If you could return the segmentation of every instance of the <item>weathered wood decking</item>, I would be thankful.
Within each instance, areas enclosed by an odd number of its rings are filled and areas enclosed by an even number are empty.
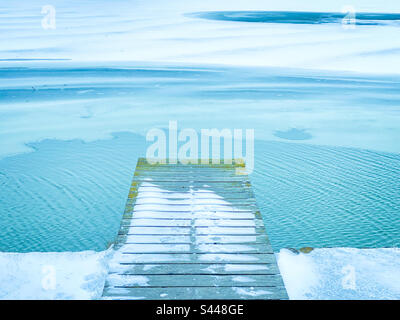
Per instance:
[[[231,165],[197,164],[185,165],[179,164],[151,165],[141,158],[138,162],[115,246],[117,250],[110,264],[110,268],[103,293],[104,299],[287,299],[287,294],[255,200],[249,179],[241,162],[235,162]]]

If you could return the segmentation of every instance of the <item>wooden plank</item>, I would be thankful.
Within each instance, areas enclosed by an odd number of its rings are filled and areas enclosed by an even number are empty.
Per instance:
[[[274,274],[279,274],[278,266],[274,263],[268,264],[263,264],[231,263],[233,264],[225,263],[220,264],[208,263],[176,264],[148,263],[150,264],[128,264],[130,265],[115,264],[111,265],[109,269],[110,274],[116,273],[119,274],[148,275],[153,275],[160,274],[164,275],[187,274],[197,275],[202,274],[220,274],[241,275],[246,274],[250,275],[259,274],[265,274],[269,275]]]
[[[234,204],[240,202],[245,203],[249,202],[254,203],[255,199],[249,197],[244,194],[244,196],[240,197],[240,195],[243,195],[242,193],[238,194],[236,198],[222,197],[216,194],[208,195],[205,193],[200,193],[195,195],[194,197],[189,194],[185,196],[180,193],[176,194],[176,193],[167,194],[158,192],[159,193],[153,192],[142,192],[136,197],[136,201],[140,201],[145,202],[151,201],[156,198],[162,203],[166,203],[169,201],[190,201],[199,202],[204,199],[210,202],[214,200],[215,202],[222,201],[228,202],[234,206]]]
[[[161,212],[178,211],[194,212],[199,211],[226,211],[231,212],[252,211],[256,211],[257,207],[253,204],[237,204],[233,207],[232,205],[226,204],[195,204],[197,203],[189,204],[183,204],[169,203],[165,204],[149,203],[151,204],[135,203],[135,211],[157,211]]]
[[[204,300],[243,299],[257,299],[261,300],[268,299],[287,299],[287,294],[284,287],[237,287],[229,286],[227,287],[202,287],[204,288],[188,287],[175,288],[167,287],[152,287],[148,288],[144,287],[140,288],[121,288],[109,287],[105,288],[103,295],[104,299],[127,300],[131,300],[135,299],[142,300],[148,299],[153,300],[161,300],[165,299],[170,300],[176,299],[193,300]]]
[[[244,262],[245,263],[271,263],[275,262],[275,258],[273,254],[237,254],[203,253],[199,254],[193,253],[188,254],[186,253],[178,253],[174,254],[170,253],[145,254],[141,253],[131,253],[121,248],[121,253],[118,258],[120,263],[130,264],[133,263],[142,263],[167,262],[172,264],[189,263],[199,262],[226,263]]]
[[[246,183],[241,184],[239,183],[233,183],[217,184],[211,185],[204,183],[187,183],[178,185],[171,182],[169,183],[165,183],[162,185],[158,183],[148,183],[140,185],[140,191],[147,192],[152,191],[156,191],[164,190],[164,192],[182,193],[186,192],[187,194],[194,190],[197,194],[202,192],[207,193],[211,191],[215,192],[215,194],[230,194],[234,192],[239,193],[246,193],[251,194],[252,191],[250,186]]]
[[[263,244],[194,244],[174,244],[157,243],[153,244],[126,244],[124,247],[124,252],[145,253],[158,253],[162,252],[169,253],[177,252],[182,253],[238,253],[236,252],[245,253],[273,253],[272,248]]]
[[[162,198],[175,198],[173,197],[182,198],[191,198],[195,197],[198,198],[202,197],[209,198],[217,198],[224,199],[228,201],[239,199],[247,199],[253,196],[252,189],[244,190],[237,188],[226,191],[226,189],[221,190],[217,193],[212,190],[207,190],[201,189],[195,190],[189,188],[189,193],[184,193],[153,187],[154,190],[143,188],[141,188],[141,191],[137,198],[153,195]],[[137,188],[133,188],[132,191],[137,190]]]
[[[148,197],[144,198],[136,198],[135,205],[152,205],[163,206],[167,205],[172,206],[219,206],[227,207],[226,206],[237,208],[241,206],[245,206],[246,208],[250,206],[256,207],[256,203],[254,199],[249,199],[238,201],[234,201],[228,202],[224,200],[220,199],[211,199],[205,198],[199,199],[193,198],[189,198],[177,200],[166,199],[162,199],[154,197]]]
[[[188,162],[183,166],[187,167],[195,167],[218,168],[225,168],[240,167],[244,167],[244,163],[243,159],[228,159],[232,163],[227,164],[225,159],[191,159],[186,161]],[[148,160],[145,158],[139,158],[137,163],[142,167],[145,166],[151,166],[152,168],[163,167],[163,168],[168,167],[174,167],[178,166],[179,167],[183,165],[177,161],[172,161],[167,158],[165,163],[156,163],[161,161],[157,159],[152,159]]]
[[[133,288],[138,287],[210,287],[233,286],[232,285],[243,287],[269,287],[284,286],[280,276],[275,274],[271,275],[199,275],[187,274],[183,275],[179,274],[169,275],[142,275],[120,274],[111,274],[107,279],[105,286],[108,287]]]
[[[241,211],[237,212],[225,211],[203,211],[193,212],[187,211],[183,212],[167,211],[157,211],[148,210],[144,211],[134,211],[127,213],[123,214],[123,219],[129,219],[133,217],[142,218],[168,218],[173,219],[184,218],[188,218],[192,217],[193,219],[204,218],[217,218],[221,219],[225,218],[228,219],[240,218],[244,219],[253,218],[258,218],[262,215],[257,211]]]
[[[115,243],[115,253],[109,265],[109,273],[103,293],[104,299],[287,299],[286,291],[256,202],[249,178],[243,171],[244,166],[242,161],[233,161],[233,165],[221,164],[198,164],[185,166],[180,164],[151,165],[144,159],[139,159],[136,168],[120,228]]]
[[[208,175],[190,175],[184,174],[180,175],[172,174],[159,174],[155,175],[150,173],[147,175],[142,175],[136,176],[135,181],[140,182],[146,182],[150,184],[167,183],[167,182],[175,184],[186,183],[197,183],[201,184],[218,183],[237,183],[239,184],[248,183],[251,181],[248,179],[244,180],[241,176],[236,175],[233,173],[230,175],[211,175],[211,173]]]
[[[150,226],[142,226],[138,227],[134,226],[121,226],[119,233],[120,235],[123,234],[131,235],[138,234],[179,235],[189,235],[193,233],[200,235],[225,235],[223,234],[230,235],[240,234],[243,235],[255,235],[264,233],[265,230],[264,227],[191,227],[179,226],[175,227],[161,226],[156,227]]]
[[[181,170],[181,173],[174,172],[170,171],[171,172],[153,171],[149,171],[135,172],[135,181],[147,181],[152,182],[160,179],[162,180],[166,179],[176,181],[181,181],[179,180],[188,181],[202,181],[225,180],[243,181],[238,175],[233,172],[229,172],[221,174],[216,174],[215,170],[203,173],[194,171],[190,172]]]
[[[145,226],[157,226],[161,227],[170,226],[180,226],[189,227],[193,225],[196,227],[216,226],[223,227],[231,226],[229,227],[262,227],[264,222],[260,219],[215,219],[199,218],[191,219],[187,218],[175,219],[149,218],[134,218],[130,219],[122,219],[122,226],[134,226],[138,227]]]
[[[133,243],[184,243],[182,244],[190,243],[194,243],[199,244],[204,243],[217,244],[222,243],[245,244],[249,244],[260,243],[269,244],[267,236],[263,234],[254,236],[238,235],[232,235],[228,236],[220,235],[197,235],[193,241],[190,235],[124,235],[118,236],[121,238],[116,242],[122,245]]]

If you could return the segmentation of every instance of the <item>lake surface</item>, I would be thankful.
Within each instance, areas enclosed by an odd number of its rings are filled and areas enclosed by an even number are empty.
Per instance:
[[[245,22],[268,23],[304,24],[342,24],[344,19],[351,19],[349,13],[325,12],[290,11],[289,11],[214,11],[209,12],[202,12],[187,14],[189,16],[212,20]],[[352,17],[355,25],[377,25],[400,24],[400,14],[392,13],[374,13],[356,12],[354,8],[354,13]]]
[[[255,167],[251,177],[256,196],[274,249],[305,246],[322,247],[398,247],[400,243],[400,127],[400,78],[395,76],[377,76],[316,72],[277,68],[241,68],[165,65],[132,65],[108,67],[75,65],[58,62],[47,66],[0,68],[0,251],[59,251],[104,250],[117,232],[137,158],[144,155],[149,144],[145,139],[146,132],[154,127],[167,128],[169,120],[177,120],[180,128],[193,128],[198,131],[203,128],[251,128],[255,130]]]

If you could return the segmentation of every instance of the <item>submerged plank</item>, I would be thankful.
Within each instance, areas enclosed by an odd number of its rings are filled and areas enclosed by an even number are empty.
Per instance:
[[[184,264],[154,263],[142,264],[117,264],[111,265],[109,270],[110,274],[122,274],[145,275],[157,275],[155,274],[171,275],[182,274],[187,275],[210,274],[208,275],[220,274],[239,275],[248,274],[252,275],[257,274],[265,274],[269,275],[274,274],[279,274],[278,268],[275,263],[268,264],[236,263],[208,263],[198,262],[200,263]]]
[[[123,245],[133,243],[185,243],[183,244],[190,243],[199,244],[204,243],[219,244],[223,243],[244,244],[255,244],[257,243],[269,245],[269,241],[266,235],[263,234],[259,235],[252,236],[244,235],[228,235],[230,236],[222,235],[197,235],[193,241],[190,235],[119,235],[117,239],[117,244],[122,246]]]
[[[255,254],[253,253],[249,254],[219,253],[182,253],[178,252],[174,253],[157,253],[149,254],[129,252],[129,250],[125,251],[124,247],[121,247],[122,252],[118,258],[120,262],[125,264],[136,263],[163,262],[174,263],[172,264],[183,263],[208,262],[219,263],[233,263],[237,262],[256,263],[271,263],[275,261],[274,255],[270,253]]]
[[[151,274],[145,275],[119,274],[113,274],[108,276],[105,286],[108,287],[131,288],[140,287],[210,287],[214,286],[218,287],[225,286],[232,286],[232,284],[242,287],[275,287],[283,285],[282,279],[277,274],[271,275],[228,275],[194,275],[189,273],[184,275],[180,274],[168,275],[155,275]]]
[[[151,165],[144,159],[139,159],[137,165],[119,231],[115,241],[115,252],[109,267],[109,273],[103,293],[103,299],[287,299],[287,294],[254,195],[249,178],[244,172],[244,162],[233,160],[232,164],[214,164],[210,161],[202,163],[186,165],[178,164],[163,164]]]
[[[236,287],[231,285],[226,287],[152,287],[130,288],[108,287],[105,288],[103,298],[107,299],[126,300],[131,300],[135,299],[142,300],[149,299],[153,300],[172,299],[189,299],[203,300],[242,299],[287,299],[287,294],[284,287]]]
[[[244,253],[273,253],[271,247],[264,244],[193,244],[189,242],[186,244],[179,244],[175,243],[169,244],[162,243],[144,244],[124,244],[124,252],[147,253],[156,253],[160,252],[165,253],[177,252],[184,253],[235,253],[239,252]]]

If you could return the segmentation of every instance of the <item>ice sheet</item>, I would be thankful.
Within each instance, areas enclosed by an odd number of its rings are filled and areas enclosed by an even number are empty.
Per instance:
[[[110,251],[97,252],[91,251],[83,252],[32,253],[0,253],[0,299],[96,299],[101,296],[107,271],[107,262]]]
[[[0,43],[4,44],[0,50],[1,59],[8,63],[17,63],[14,59],[24,59],[25,64],[31,59],[70,59],[74,61],[153,61],[218,64],[294,67],[381,73],[399,73],[398,52],[400,41],[397,26],[359,26],[355,29],[344,29],[340,24],[316,25],[265,24],[259,23],[206,20],[185,15],[192,12],[213,11],[244,11],[253,10],[274,11],[279,10],[294,11],[339,12],[350,3],[346,0],[308,1],[283,0],[278,2],[270,0],[208,1],[121,1],[68,1],[56,0],[50,1],[56,11],[56,29],[43,29],[41,25],[44,16],[41,11],[43,5],[42,1],[20,1],[17,6],[13,0],[2,1],[1,22],[0,28],[7,30],[0,33]],[[357,12],[382,12],[391,13],[400,12],[399,2],[394,0],[384,2],[353,0],[351,4]]]
[[[400,248],[365,249],[347,248],[324,248],[314,250],[308,254],[296,254],[286,249],[282,249],[277,255],[278,264],[290,299],[400,299]]]

